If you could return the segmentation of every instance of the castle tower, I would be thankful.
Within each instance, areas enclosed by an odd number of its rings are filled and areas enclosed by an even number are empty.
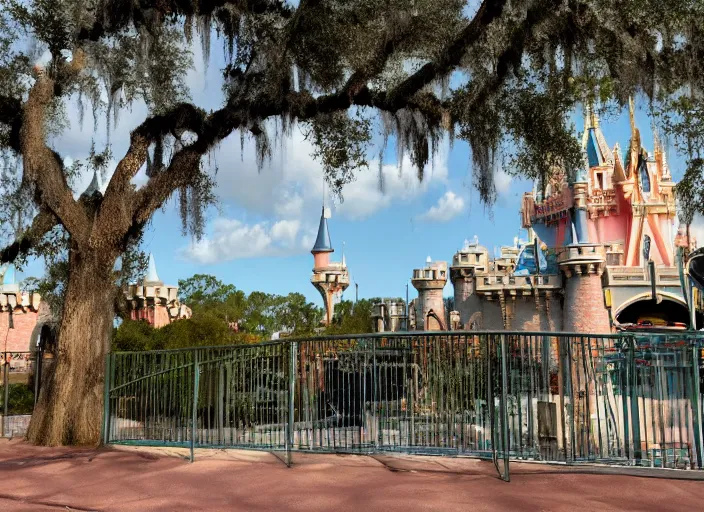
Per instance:
[[[125,289],[125,296],[131,320],[144,320],[156,328],[161,328],[178,319],[190,318],[192,313],[190,309],[178,301],[178,286],[165,285],[158,275],[154,258],[150,253],[147,272],[141,283],[130,285]]]
[[[30,343],[33,331],[36,325],[40,301],[40,294],[21,292],[16,275],[16,270],[13,264],[0,265],[0,352],[27,352],[32,350]]]
[[[336,295],[341,294],[349,285],[349,273],[345,262],[330,262],[330,255],[334,250],[331,243],[328,227],[325,208],[323,207],[320,220],[319,228],[315,244],[311,252],[314,257],[314,265],[311,282],[322,296],[325,308],[325,314],[324,325],[330,325],[333,318],[335,299]]]
[[[418,292],[418,299],[416,303],[416,329],[430,331],[447,330],[446,319],[443,297],[443,290],[447,281],[447,263],[443,261],[434,262],[428,257],[425,267],[413,271],[412,285]]]
[[[602,286],[602,277],[605,267],[605,250],[602,244],[588,244],[574,244],[566,247],[559,257],[559,266],[565,276],[565,284],[563,314],[563,330],[567,332],[594,333],[611,333],[610,318],[604,302],[604,294]]]
[[[454,255],[452,265],[450,269],[450,277],[453,285],[455,310],[460,313],[459,323],[461,329],[473,330],[481,328],[481,308],[480,297],[476,294],[475,285],[477,274],[482,274],[487,272],[489,268],[489,254],[486,248],[479,245],[476,236],[473,242],[465,241],[464,247]]]

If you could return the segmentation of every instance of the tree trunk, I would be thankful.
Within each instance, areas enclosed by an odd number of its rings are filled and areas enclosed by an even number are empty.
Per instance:
[[[116,288],[114,284],[113,268],[117,252],[108,250],[81,250],[73,244],[69,253],[69,274],[57,344],[56,359],[53,370],[42,387],[30,424],[27,437],[31,443],[51,446],[68,444],[97,445],[100,439],[103,405],[105,356],[108,352],[114,317],[114,299]]]

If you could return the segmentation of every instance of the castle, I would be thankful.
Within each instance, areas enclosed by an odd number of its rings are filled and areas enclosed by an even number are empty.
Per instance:
[[[681,226],[675,235],[673,231],[676,214],[674,187],[665,153],[656,136],[653,155],[642,147],[632,102],[630,106],[631,140],[623,161],[619,144],[609,148],[593,109],[587,109],[583,139],[584,166],[575,176],[569,176],[561,169],[555,169],[545,183],[536,183],[533,191],[523,194],[521,213],[522,227],[528,230],[529,241],[514,240],[513,245],[502,247],[500,256],[493,258],[477,239],[464,245],[453,257],[448,276],[446,262],[428,260],[425,267],[413,270],[411,281],[419,296],[411,302],[408,321],[409,330],[489,330],[609,333],[616,329],[634,329],[648,327],[683,329],[689,324],[689,313],[683,293],[676,246],[691,250],[696,241],[689,240]],[[454,289],[454,311],[445,311],[442,292],[449,276]],[[381,322],[375,322],[377,330],[393,330]]]

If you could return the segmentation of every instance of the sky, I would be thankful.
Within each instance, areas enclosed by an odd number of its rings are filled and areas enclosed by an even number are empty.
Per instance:
[[[323,301],[310,283],[313,259],[310,250],[314,243],[324,198],[332,213],[329,227],[334,250],[333,259],[341,259],[343,250],[352,281],[343,298],[354,299],[356,284],[360,298],[405,296],[408,284],[410,298],[417,296],[409,281],[414,268],[423,267],[427,257],[450,262],[454,253],[475,236],[493,253],[521,234],[519,212],[522,193],[532,190],[532,183],[511,177],[501,168],[495,177],[498,199],[492,207],[482,205],[472,181],[471,154],[467,144],[457,139],[451,146],[447,139],[426,171],[421,183],[407,156],[399,167],[395,149],[391,143],[383,158],[383,191],[379,189],[378,160],[372,158],[368,169],[359,169],[356,180],[343,189],[343,202],[325,193],[322,167],[311,155],[313,148],[300,129],[294,128],[289,137],[278,137],[272,157],[261,170],[257,168],[253,141],[246,140],[242,152],[239,134],[232,134],[206,158],[206,164],[217,171],[216,178],[219,208],[209,211],[205,237],[199,241],[182,236],[176,201],[172,200],[153,217],[145,232],[143,250],[153,254],[161,281],[172,285],[197,273],[212,275],[248,293],[255,290],[282,295],[297,291],[319,306]],[[194,67],[186,78],[195,104],[206,109],[218,109],[222,101],[220,72],[224,64],[222,52],[217,50],[215,37],[209,61],[205,66],[200,49],[194,50]],[[88,111],[82,126],[75,103],[68,108],[70,128],[51,143],[66,160],[86,158],[94,139],[98,151],[108,143],[104,115],[96,133]],[[146,107],[137,104],[129,111],[123,111],[110,136],[113,158],[111,170],[126,151],[131,130],[147,117]],[[610,147],[619,142],[624,152],[631,136],[627,111],[602,121],[602,129]],[[653,150],[651,124],[645,107],[638,105],[636,118],[646,149]],[[675,182],[683,173],[684,162],[671,147],[666,150]],[[20,274],[20,278],[43,274],[43,263],[35,259]],[[93,175],[85,174],[74,185],[76,196],[87,187]],[[573,119],[580,131],[584,123],[578,112]],[[138,186],[146,181],[143,171],[133,180]],[[448,281],[444,295],[453,295]],[[109,176],[101,184],[105,191]]]

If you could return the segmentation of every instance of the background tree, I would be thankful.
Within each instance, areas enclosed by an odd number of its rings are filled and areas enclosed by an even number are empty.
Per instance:
[[[333,191],[339,192],[364,165],[374,126],[395,143],[400,157],[407,151],[420,179],[443,134],[460,137],[471,145],[472,172],[481,197],[489,204],[495,196],[493,177],[497,157],[503,152],[517,172],[544,179],[556,162],[573,174],[583,163],[568,117],[571,110],[586,98],[623,104],[630,94],[645,93],[655,103],[667,106],[685,96],[697,108],[702,106],[704,9],[701,0],[412,0],[224,0],[213,2],[191,0],[0,0],[0,144],[9,161],[3,172],[3,195],[19,208],[8,234],[17,238],[0,253],[3,262],[37,250],[48,233],[60,228],[67,238],[67,275],[58,339],[59,350],[54,373],[43,389],[28,432],[31,441],[48,444],[98,442],[102,404],[103,359],[109,347],[116,295],[114,263],[138,238],[152,215],[170,197],[178,194],[184,231],[202,234],[205,207],[214,201],[212,177],[203,164],[203,157],[234,132],[255,138],[260,163],[270,152],[269,130],[275,125],[285,135],[294,123],[300,123],[313,142]],[[109,173],[108,189],[73,198],[60,150],[49,145],[52,134],[66,130],[63,111],[70,98],[85,99],[112,118],[138,100],[149,106],[151,114],[132,131],[127,151]],[[195,28],[202,40],[206,60],[211,36],[221,39],[228,61],[223,71],[224,105],[210,113],[189,102],[183,74],[190,64],[190,42]],[[49,64],[32,72],[37,50],[50,52]],[[149,181],[138,189],[130,181],[144,167]],[[688,131],[687,116],[674,115],[673,124]],[[266,316],[254,321],[266,331]]]

